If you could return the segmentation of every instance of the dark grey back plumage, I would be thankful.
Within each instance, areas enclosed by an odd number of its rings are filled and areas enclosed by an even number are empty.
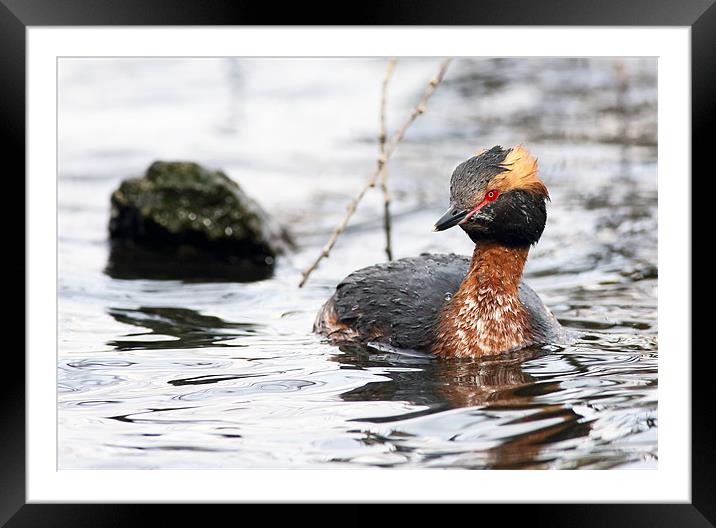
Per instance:
[[[374,265],[353,272],[338,285],[335,293],[326,305],[331,305],[336,324],[349,326],[362,341],[380,341],[398,349],[428,350],[432,342],[440,311],[451,295],[457,291],[469,268],[470,257],[452,254],[423,254],[418,257],[404,258],[396,261]],[[535,292],[525,284],[521,282],[519,293],[521,301],[532,315],[534,332],[538,334],[541,342],[551,342],[557,337],[559,325],[554,317],[546,308]]]

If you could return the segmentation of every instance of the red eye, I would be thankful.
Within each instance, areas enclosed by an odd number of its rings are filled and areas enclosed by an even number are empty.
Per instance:
[[[492,201],[496,199],[498,196],[500,191],[492,190],[486,194],[486,198],[488,201]]]

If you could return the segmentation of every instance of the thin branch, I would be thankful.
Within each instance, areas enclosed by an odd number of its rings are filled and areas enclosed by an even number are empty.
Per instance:
[[[366,184],[348,205],[345,216],[334,230],[331,236],[316,259],[303,273],[299,287],[303,287],[311,273],[316,269],[322,259],[328,257],[337,239],[344,230],[348,222],[355,211],[358,204],[368,190],[375,186],[376,182],[381,175],[387,162],[390,158],[407,130],[419,115],[425,112],[428,101],[443,78],[451,59],[446,59],[441,63],[436,75],[428,84],[420,100],[401,127],[394,133],[384,152],[377,158],[376,169]]]
[[[391,58],[388,62],[384,79],[382,85],[382,92],[380,108],[379,152],[381,158],[385,158],[386,126],[386,112],[387,88],[396,63],[396,58]],[[388,172],[386,167],[384,167],[381,176],[381,188],[384,200],[384,228],[386,240],[386,245],[385,249],[388,261],[392,261],[391,228],[390,205],[390,197],[387,182]]]

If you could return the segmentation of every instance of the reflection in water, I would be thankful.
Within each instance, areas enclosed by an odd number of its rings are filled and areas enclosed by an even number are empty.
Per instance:
[[[240,346],[242,345],[223,343],[236,338],[255,334],[257,330],[253,324],[227,322],[217,317],[203,315],[193,310],[183,308],[161,307],[141,307],[137,309],[108,308],[108,313],[119,322],[149,329],[151,332],[126,334],[124,338],[132,338],[136,337],[140,339],[121,339],[111,340],[107,344],[119,350],[156,349],[181,349],[211,346]],[[174,339],[163,340],[149,339],[141,339],[146,336],[167,336]]]
[[[544,407],[537,413],[514,423],[520,423],[529,426],[531,422],[545,421],[544,425],[535,430],[520,433],[506,439],[499,445],[488,450],[487,457],[487,465],[492,469],[537,469],[557,459],[556,455],[541,456],[543,450],[550,445],[589,436],[591,429],[591,422],[585,421],[583,416],[569,408],[555,406],[554,408]]]
[[[529,349],[512,353],[509,357],[491,360],[469,360],[453,361],[425,358],[421,361],[414,358],[401,359],[398,354],[388,358],[383,354],[373,354],[369,348],[342,347],[346,355],[333,358],[345,365],[363,368],[394,366],[395,370],[386,370],[383,374],[388,380],[368,384],[340,395],[346,401],[405,401],[427,407],[423,410],[395,416],[357,419],[356,421],[380,424],[399,424],[404,421],[463,407],[474,407],[477,412],[528,411],[527,415],[503,422],[505,427],[515,432],[502,439],[501,443],[482,452],[462,454],[461,465],[465,467],[487,467],[495,469],[514,469],[540,466],[535,462],[546,463],[550,459],[540,460],[540,450],[546,445],[589,435],[591,429],[589,421],[571,408],[559,405],[542,405],[535,402],[536,398],[562,391],[560,383],[555,381],[538,383],[538,379],[526,372],[523,366],[526,361],[544,356],[549,353],[539,349]],[[368,431],[364,440],[374,443],[379,441],[380,436]],[[575,358],[569,358],[576,370],[585,370]],[[407,368],[400,370],[395,367],[403,363]],[[394,438],[388,437],[382,440],[390,443]],[[450,439],[459,440],[460,432]]]
[[[376,367],[397,367],[384,373],[388,380],[369,384],[340,395],[346,401],[377,400],[404,401],[437,409],[443,409],[490,404],[504,404],[525,402],[525,396],[516,396],[515,389],[534,383],[534,378],[522,370],[522,362],[545,353],[540,350],[532,349],[511,354],[509,358],[481,361],[471,360],[451,361],[438,360],[427,356],[408,356],[404,358],[397,354],[377,353],[370,348],[344,345],[340,349],[347,354],[333,358],[343,364],[365,369]]]
[[[104,272],[111,278],[125,280],[145,279],[156,280],[181,280],[185,282],[250,282],[267,279],[273,274],[273,268],[265,265],[256,265],[249,261],[228,257],[222,260],[214,256],[207,256],[187,246],[171,252],[153,250],[125,241],[111,241],[109,256]]]

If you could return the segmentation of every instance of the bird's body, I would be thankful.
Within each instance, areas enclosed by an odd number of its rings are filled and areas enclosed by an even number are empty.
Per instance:
[[[547,193],[543,183],[536,176],[536,162],[520,147],[508,150],[495,147],[461,164],[453,175],[451,186],[451,207],[435,226],[437,231],[459,224],[476,244],[472,258],[456,255],[428,254],[375,265],[354,272],[339,283],[334,294],[324,305],[317,316],[314,329],[336,344],[357,342],[392,348],[426,351],[441,357],[479,357],[493,355],[535,345],[559,341],[563,335],[560,325],[535,292],[520,280],[529,248],[541,235],[546,219],[544,204]]]
[[[440,332],[439,317],[456,295],[470,268],[471,259],[466,256],[451,254],[424,254],[417,257],[405,258],[360,269],[347,276],[337,287],[335,294],[325,303],[316,320],[315,330],[325,335],[334,343],[357,342],[403,350],[432,351]],[[533,290],[524,282],[520,282],[516,297],[528,313],[532,333],[528,338],[507,348],[520,348],[533,344],[559,341],[561,333],[558,323]],[[506,326],[512,321],[506,306],[498,304],[489,308],[483,320],[503,320]],[[474,348],[480,348],[483,343],[476,331],[460,349],[466,356]],[[490,332],[489,335],[499,335],[501,341],[513,340],[513,332],[508,331]],[[464,299],[460,307],[470,311],[470,299]]]

